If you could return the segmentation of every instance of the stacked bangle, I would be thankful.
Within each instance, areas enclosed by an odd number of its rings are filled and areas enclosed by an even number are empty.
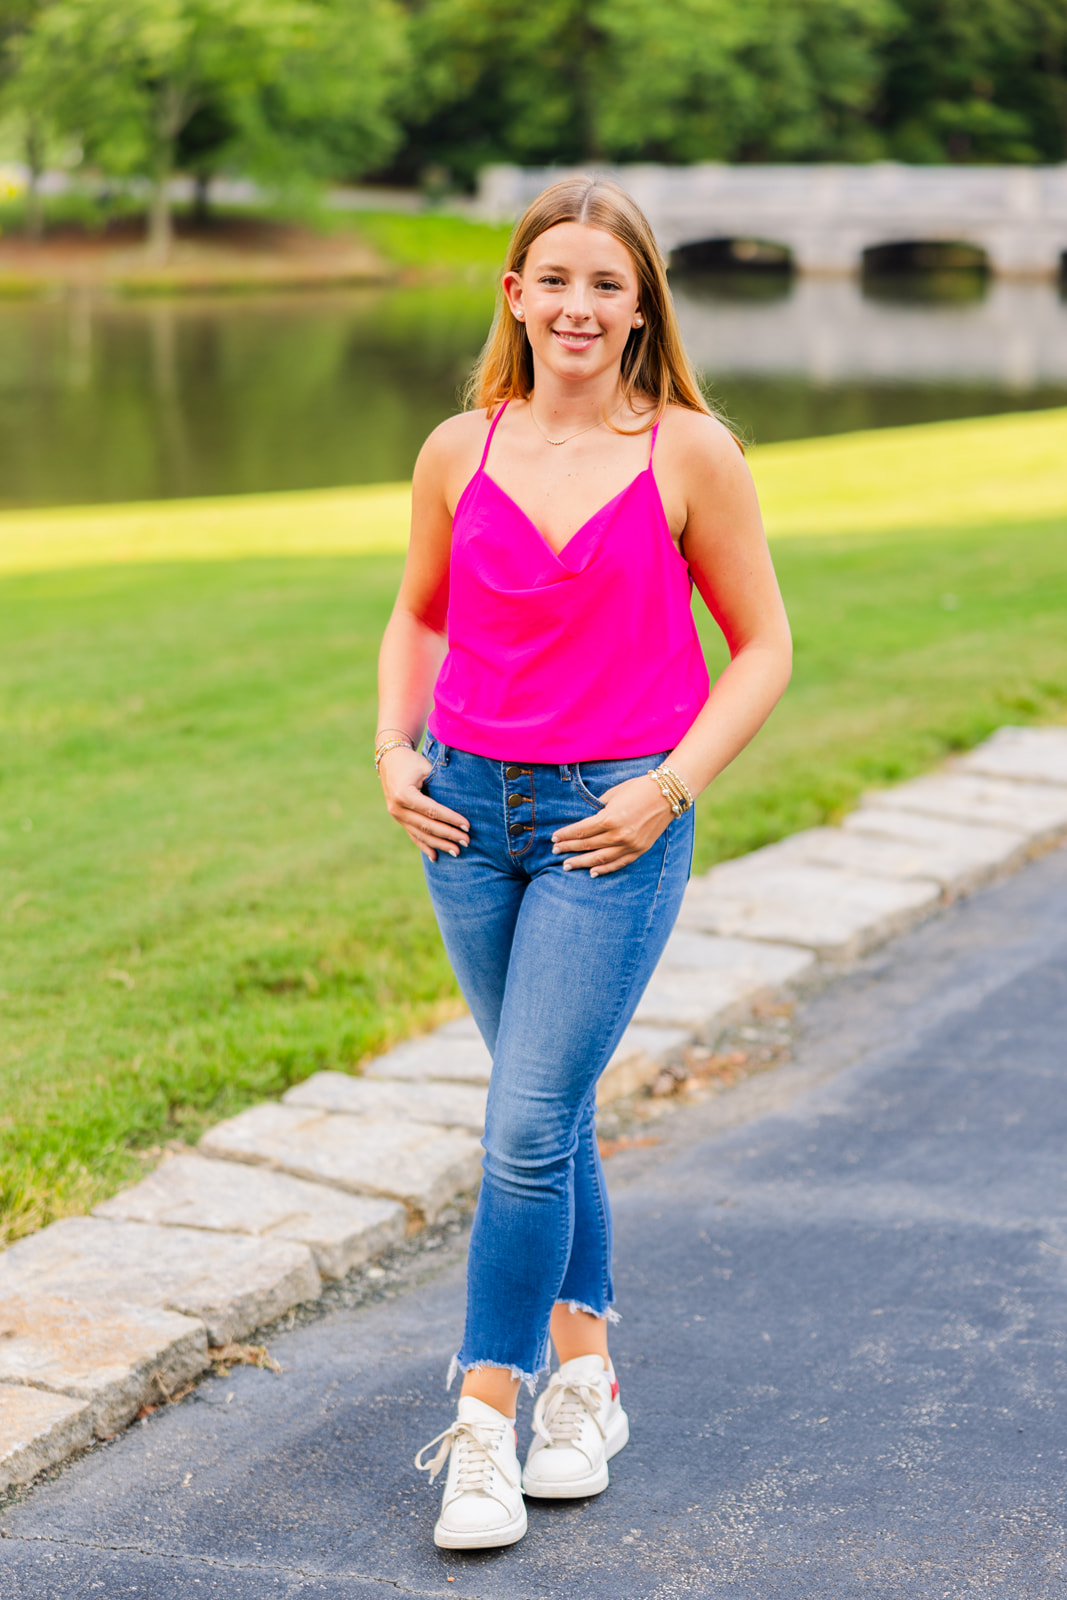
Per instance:
[[[694,805],[693,797],[686,784],[673,769],[663,764],[656,769],[650,769],[647,775],[655,781],[670,805],[674,817],[680,816]]]
[[[395,748],[401,748],[414,749],[414,743],[410,737],[401,730],[385,729],[378,732],[390,733],[393,737],[382,739],[376,744],[374,756],[375,773],[379,773],[381,761],[387,752]]]

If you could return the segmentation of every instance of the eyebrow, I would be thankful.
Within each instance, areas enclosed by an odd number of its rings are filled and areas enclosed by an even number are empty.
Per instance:
[[[593,276],[608,276],[619,277],[627,275],[625,269],[620,270],[615,268],[601,268],[594,271]],[[537,270],[542,271],[564,272],[570,269],[555,263],[544,263]]]

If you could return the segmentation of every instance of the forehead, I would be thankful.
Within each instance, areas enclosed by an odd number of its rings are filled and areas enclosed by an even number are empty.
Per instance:
[[[636,273],[633,260],[625,246],[611,233],[604,229],[576,222],[562,222],[548,229],[535,239],[528,252],[527,263],[530,268],[547,263],[559,266],[570,266],[577,270],[611,270],[617,273]]]

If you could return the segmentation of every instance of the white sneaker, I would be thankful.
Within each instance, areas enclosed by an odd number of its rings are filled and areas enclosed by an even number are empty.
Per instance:
[[[441,1512],[433,1532],[437,1547],[452,1549],[490,1548],[512,1544],[522,1538],[528,1526],[521,1488],[514,1423],[500,1412],[470,1395],[459,1398],[457,1421],[420,1451],[415,1460],[416,1469],[429,1472],[431,1484],[450,1456]],[[435,1444],[441,1447],[428,1463],[422,1459]]]
[[[535,1431],[522,1477],[522,1488],[528,1496],[551,1498],[576,1498],[600,1493],[609,1483],[608,1461],[629,1441],[628,1419],[619,1402],[619,1386],[612,1369],[605,1369],[600,1355],[579,1356],[561,1365],[536,1403],[533,1420]]]

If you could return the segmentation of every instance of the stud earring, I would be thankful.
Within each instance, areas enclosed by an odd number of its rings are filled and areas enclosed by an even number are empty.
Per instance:
[[[644,322],[643,317],[639,312],[635,317],[633,326],[636,328],[643,326]]]

